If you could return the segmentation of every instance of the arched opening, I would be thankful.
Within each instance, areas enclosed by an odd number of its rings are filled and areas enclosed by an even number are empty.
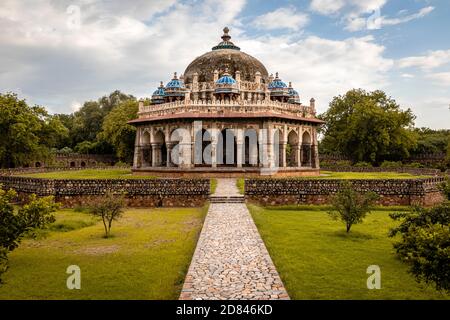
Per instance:
[[[35,165],[36,168],[40,168],[42,166],[40,162],[36,162]]]
[[[298,147],[299,149],[298,142],[298,134],[293,130],[291,130],[288,135],[286,149],[286,158],[287,166],[290,167],[294,167],[298,166]]]
[[[167,162],[167,149],[165,137],[164,133],[160,130],[158,130],[155,135],[153,140],[154,146],[153,152],[154,162],[155,166],[166,166]]]
[[[309,133],[308,132],[304,132],[302,136],[301,156],[301,162],[302,166],[306,167],[310,167],[311,165],[311,154],[312,156],[311,149],[311,137]]]
[[[206,154],[205,156],[205,149],[206,151],[210,150],[211,139],[211,135],[209,131],[203,128],[202,130],[198,130],[195,135],[194,158],[195,166],[202,167],[210,166],[211,158],[210,160],[210,155]]]
[[[235,134],[232,129],[223,129],[220,134],[218,138],[217,159],[217,164],[221,166],[237,166],[237,146]]]
[[[80,164],[81,167],[85,167],[86,165],[86,164],[83,160]]]
[[[76,165],[77,164],[73,161],[70,162],[70,167],[75,167]]]
[[[251,129],[246,129],[244,132],[244,161],[243,165],[246,166],[258,166],[259,152],[258,135],[255,129],[249,128]]]
[[[150,132],[145,130],[142,136],[140,150],[140,158],[138,162],[138,166],[140,167],[141,166],[146,167],[151,166],[152,160],[152,154],[151,141]]]
[[[172,131],[169,138],[167,138],[171,140],[167,143],[170,147],[170,149],[168,153],[168,158],[167,158],[170,164],[170,166],[175,166],[175,167],[179,166],[179,164],[183,162],[183,151],[179,145],[181,141],[182,144],[189,142],[185,140],[188,138],[185,135],[184,129],[180,128],[181,129],[176,129],[172,130]],[[174,150],[178,150],[175,153]]]

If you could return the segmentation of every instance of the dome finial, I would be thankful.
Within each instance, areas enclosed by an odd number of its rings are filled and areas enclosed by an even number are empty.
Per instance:
[[[279,78],[279,74],[280,73],[276,72],[276,78]]]
[[[177,79],[177,72],[174,72],[174,79]]]
[[[227,27],[226,26],[223,30],[224,33],[222,37],[220,38],[224,39],[222,40],[226,42],[230,40],[231,38],[231,36],[229,34],[229,28]]]

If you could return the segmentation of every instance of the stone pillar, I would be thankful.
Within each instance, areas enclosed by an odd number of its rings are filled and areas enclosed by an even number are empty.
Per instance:
[[[297,165],[298,167],[302,167],[302,136],[303,138],[302,132],[303,131],[299,130],[299,136],[298,145],[296,147],[296,153]]]
[[[134,153],[133,158],[133,168],[138,168],[141,166],[140,159],[140,137],[141,131],[139,127],[136,132],[135,143]]]
[[[171,155],[173,147],[175,144],[170,142],[166,142],[166,144],[167,158],[166,156],[167,161],[166,165],[167,167],[171,167],[172,166]]]
[[[152,150],[152,167],[157,167],[161,165],[162,158],[161,153],[161,144],[157,143],[153,143],[151,144]]]
[[[217,168],[217,152],[218,134],[218,130],[214,124],[213,125],[210,131],[211,135],[211,167],[215,168],[216,166]]]
[[[216,166],[217,168],[217,141],[214,139],[215,140],[211,141],[211,167],[215,168]]]
[[[280,153],[279,166],[284,168],[287,167],[287,155],[286,157],[287,142],[285,141],[280,141]]]

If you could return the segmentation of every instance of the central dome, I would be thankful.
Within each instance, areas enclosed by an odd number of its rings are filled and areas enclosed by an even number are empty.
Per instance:
[[[260,72],[263,83],[267,83],[268,74],[267,70],[261,62],[255,58],[243,52],[229,40],[232,38],[228,35],[228,28],[224,28],[224,34],[222,37],[223,41],[218,45],[214,47],[212,51],[208,52],[197,58],[189,64],[184,73],[185,81],[188,84],[192,83],[194,73],[198,73],[198,82],[209,82],[214,81],[214,71],[217,70],[219,74],[223,74],[227,70],[234,78],[236,71],[240,71],[242,81],[254,81],[256,72]]]

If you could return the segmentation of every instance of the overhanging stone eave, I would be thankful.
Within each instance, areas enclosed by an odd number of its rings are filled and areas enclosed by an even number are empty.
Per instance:
[[[263,118],[265,119],[270,118],[299,121],[306,122],[314,123],[318,125],[324,124],[325,121],[316,118],[312,118],[298,117],[290,115],[285,114],[269,113],[248,113],[244,114],[240,113],[219,113],[215,114],[205,113],[181,113],[177,114],[174,114],[144,118],[138,118],[127,122],[133,125],[141,123],[154,122],[159,121],[179,119],[214,119],[218,120],[223,119],[250,119]]]

